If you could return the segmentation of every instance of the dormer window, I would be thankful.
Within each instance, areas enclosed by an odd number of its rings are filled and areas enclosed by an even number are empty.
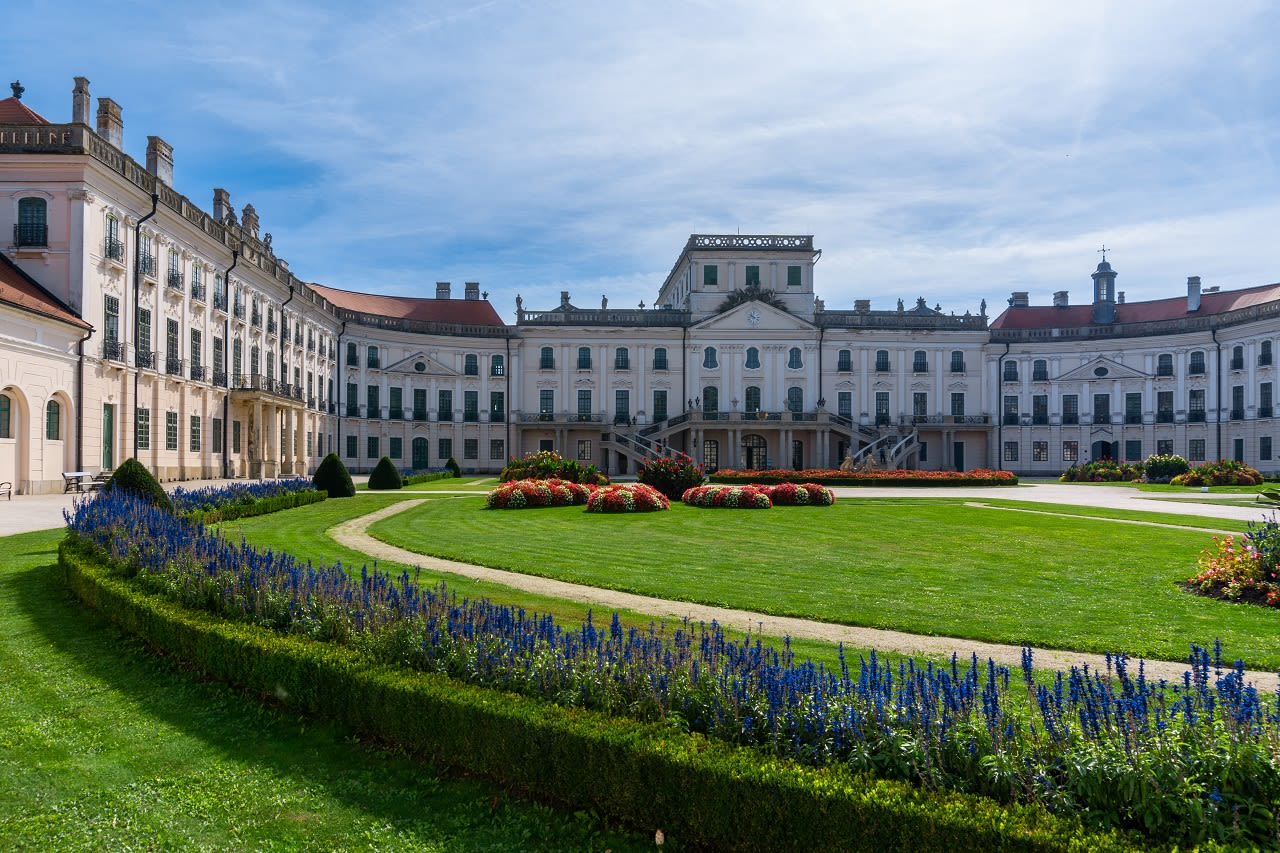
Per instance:
[[[709,346],[704,349],[704,356],[703,365],[704,369],[714,369],[718,367],[717,352],[715,348]]]
[[[755,347],[747,347],[746,354],[745,369],[760,369],[759,349]]]

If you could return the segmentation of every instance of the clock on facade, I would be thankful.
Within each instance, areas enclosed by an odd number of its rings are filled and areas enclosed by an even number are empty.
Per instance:
[[[755,326],[759,324],[761,320],[761,315],[759,311],[752,309],[747,315],[747,320],[750,325]]]

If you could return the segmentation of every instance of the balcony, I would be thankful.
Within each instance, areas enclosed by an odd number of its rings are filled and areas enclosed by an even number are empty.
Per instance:
[[[124,361],[124,356],[125,348],[123,343],[116,340],[108,339],[103,341],[102,350],[102,358],[111,360]]]
[[[251,314],[250,322],[251,326],[259,328],[262,326],[263,317],[260,311],[255,310]]]
[[[1257,416],[1259,418],[1273,418],[1273,406],[1259,406]]]
[[[224,292],[215,292],[213,296],[213,309],[225,312],[227,311],[228,303],[227,294]]]
[[[454,419],[452,411],[440,411],[436,419],[440,422],[452,422]]]
[[[277,334],[278,329],[278,325],[276,321],[272,320],[268,320],[267,325],[267,330],[268,334],[273,335]],[[259,325],[259,324],[255,322],[255,325]]]
[[[1189,376],[1197,376],[1204,375],[1206,371],[1204,364],[1192,364],[1187,371]]]
[[[1062,425],[1079,425],[1079,417],[1078,413],[1064,413],[1062,416]]]
[[[1206,412],[1203,410],[1192,410],[1188,412],[1187,421],[1190,423],[1206,423]]]
[[[504,411],[491,411],[489,418],[490,423],[502,423],[506,420]]]
[[[144,277],[155,279],[156,274],[156,260],[154,256],[149,254],[140,254],[137,260],[139,273]]]
[[[400,420],[404,419],[404,409],[401,407],[391,407],[389,410],[389,417],[393,420]]]
[[[122,263],[124,258],[124,245],[120,240],[110,237],[104,239],[103,250],[103,255],[106,259],[120,263]]]
[[[1272,355],[1269,353],[1265,354],[1260,354],[1257,362],[1258,366],[1262,367],[1271,366],[1272,364]]]
[[[1172,365],[1162,365],[1157,368],[1156,375],[1158,377],[1174,377],[1174,371]]]
[[[1230,420],[1244,420],[1244,408],[1232,408],[1230,411]]]
[[[165,359],[165,374],[172,376],[181,376],[184,371],[184,360],[170,356]]]
[[[212,384],[218,387],[227,387],[228,383],[228,373],[224,370],[215,370],[212,375]]]
[[[205,381],[208,375],[208,370],[204,365],[192,364],[189,368],[189,376],[192,381]]]
[[[316,350],[314,341],[309,341],[307,345],[306,350],[309,354],[314,354]]]
[[[307,397],[307,407],[311,409],[317,409],[317,398],[313,395]]]
[[[1125,416],[1125,425],[1141,425],[1143,422],[1143,416],[1139,413],[1127,413]]]
[[[887,413],[877,413],[875,416],[875,424],[878,426],[886,426],[891,424],[891,416]]]
[[[473,423],[479,421],[479,415],[478,411],[466,411],[463,415],[463,421]]]
[[[138,351],[135,354],[135,366],[141,369],[154,369],[156,365],[156,352]]]
[[[1243,370],[1244,368],[1244,362],[1243,358],[1233,358],[1230,363],[1230,369],[1234,371]]]
[[[14,245],[18,247],[45,247],[49,244],[47,240],[48,232],[47,224],[43,223],[14,224]]]
[[[1018,426],[1020,422],[1020,416],[1016,413],[1005,413],[1002,417],[1002,425]]]
[[[1162,410],[1157,412],[1156,422],[1162,424],[1171,424],[1175,422],[1174,411]]]
[[[1032,381],[1037,382],[1047,382],[1049,378],[1046,369],[1041,371],[1033,371]]]
[[[1032,416],[1032,425],[1046,425],[1050,422],[1047,414],[1038,414]]]
[[[1093,415],[1092,422],[1095,425],[1108,425],[1112,422],[1109,413],[1098,413]]]
[[[346,404],[345,413],[347,417],[359,417],[359,404],[349,403]]]
[[[170,270],[167,275],[166,280],[166,286],[171,289],[182,292],[184,288],[184,277],[183,273],[177,270]]]
[[[207,287],[202,283],[193,281],[191,288],[191,295],[193,299],[203,303],[206,299]]]
[[[233,307],[233,312],[232,310],[233,317],[241,321],[245,320],[245,309],[244,305],[240,303],[236,303]]]

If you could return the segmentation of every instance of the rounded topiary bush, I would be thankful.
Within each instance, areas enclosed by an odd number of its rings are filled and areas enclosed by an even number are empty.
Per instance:
[[[536,479],[524,479],[505,483],[487,493],[486,507],[496,509],[515,509],[536,507],[581,505],[587,502],[591,487],[559,479],[540,480]]]
[[[767,493],[773,506],[832,506],[836,500],[832,490],[815,483],[785,483],[760,488]]]
[[[331,452],[325,457],[317,468],[313,476],[313,481],[318,491],[325,491],[330,498],[345,497],[351,497],[355,495],[355,486],[345,465],[336,453]]]
[[[370,474],[368,484],[369,490],[386,490],[401,489],[403,485],[403,480],[398,470],[389,457],[383,456]]]
[[[653,487],[640,483],[612,485],[596,488],[587,500],[586,511],[594,513],[628,513],[657,511],[669,509],[670,503],[667,497]]]
[[[152,504],[171,512],[175,510],[171,499],[148,469],[135,458],[130,458],[123,462],[113,473],[103,488],[107,491],[117,490],[137,494]]]
[[[1151,455],[1144,463],[1145,477],[1148,482],[1159,483],[1167,483],[1173,478],[1186,473],[1190,470],[1190,464],[1184,457],[1175,454]]]

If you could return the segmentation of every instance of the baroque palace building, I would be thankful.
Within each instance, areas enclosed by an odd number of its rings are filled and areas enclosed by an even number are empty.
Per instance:
[[[20,85],[0,105],[0,476],[25,493],[60,490],[64,472],[108,470],[134,455],[164,480],[309,474],[326,452],[337,451],[352,470],[367,471],[385,454],[403,468],[437,467],[453,456],[465,471],[497,471],[512,456],[547,448],[622,475],[651,454],[683,450],[712,468],[833,467],[849,456],[870,456],[877,464],[926,469],[1004,468],[1026,475],[1054,476],[1073,462],[1177,452],[1194,461],[1231,457],[1274,473],[1274,344],[1280,336],[1280,284],[1223,292],[1192,277],[1176,298],[1126,303],[1105,258],[1093,274],[1092,301],[1074,306],[1062,290],[1049,306],[1031,306],[1026,292],[1014,292],[1005,311],[989,322],[985,303],[959,315],[924,303],[878,311],[860,299],[849,309],[828,309],[814,289],[818,251],[811,236],[692,235],[648,308],[577,307],[564,292],[558,306],[530,311],[517,296],[514,325],[506,325],[474,281],[455,299],[449,282],[435,282],[434,297],[411,298],[358,293],[299,280],[275,251],[251,204],[236,212],[226,191],[215,188],[208,213],[173,188],[173,149],[149,135],[145,165],[123,153],[123,114],[117,102],[100,97],[92,120],[88,80],[75,78],[69,123],[54,124],[23,105]]]

